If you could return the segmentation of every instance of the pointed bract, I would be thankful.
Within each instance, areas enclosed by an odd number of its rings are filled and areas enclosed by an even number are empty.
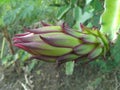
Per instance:
[[[81,40],[80,40],[69,35],[62,33],[57,33],[59,32],[55,33],[49,33],[40,35],[43,40],[51,45],[59,47],[71,47],[71,48],[76,46],[80,44]],[[72,44],[71,42],[72,40]]]
[[[88,57],[90,60],[95,58],[99,56],[102,52],[102,48],[98,47],[94,49],[88,56]]]
[[[36,28],[38,29],[33,29],[25,28],[25,31],[30,32],[36,34],[51,33],[52,32],[61,32],[62,30],[63,29],[59,26],[45,26],[47,27]]]
[[[81,61],[81,58],[92,60],[98,57],[99,56],[104,55],[104,57],[109,49],[109,42],[106,36],[98,30],[94,28],[88,28],[83,25],[81,25],[81,27],[82,31],[78,30],[71,29],[68,25],[64,23],[61,25],[54,26],[41,22],[43,26],[43,27],[32,29],[25,28],[25,30],[26,32],[22,34],[17,34],[13,39],[14,46],[18,47],[26,51],[31,54],[32,54],[33,58],[49,62],[56,62],[58,65],[65,62],[77,60]]]
[[[87,54],[92,51],[95,47],[95,45],[91,44],[80,44],[80,45],[74,48],[74,52],[79,55],[83,55]]]

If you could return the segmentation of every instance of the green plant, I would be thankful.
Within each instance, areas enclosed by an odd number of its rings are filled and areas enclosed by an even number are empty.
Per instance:
[[[28,55],[30,54],[23,52],[25,51],[18,50],[15,48],[13,46],[12,38],[15,33],[21,33],[23,28],[23,26],[28,26],[32,27],[35,21],[36,23],[36,20],[39,24],[38,20],[44,20],[42,19],[46,18],[46,21],[51,21],[53,24],[54,20],[54,13],[56,12],[52,12],[56,9],[53,7],[48,8],[52,0],[19,0],[0,0],[0,39],[2,42],[0,44],[1,49],[0,50],[0,59],[2,63],[5,67],[8,67],[13,64],[13,65],[16,64],[16,60],[18,60],[18,63],[21,65],[18,67],[24,67],[24,63],[26,63],[26,57],[30,56]],[[34,67],[34,62],[32,62],[27,65],[30,67]],[[22,53],[24,54],[19,54]],[[10,57],[12,58],[7,58]]]
[[[0,54],[3,64],[7,64],[8,63],[12,60],[15,62],[17,59],[21,59],[20,64],[21,62],[21,67],[24,62],[25,62],[24,59],[28,58],[29,54],[28,54],[23,51],[18,50],[18,53],[16,50],[18,49],[13,49],[11,38],[14,34],[23,32],[22,30],[24,25],[25,26],[30,26],[31,29],[35,25],[33,24],[37,22],[39,24],[38,20],[42,20],[44,19],[48,22],[54,24],[58,20],[62,20],[68,23],[70,27],[70,32],[67,28],[68,34],[69,32],[71,37],[71,32],[76,36],[78,35],[77,34],[85,39],[84,35],[78,34],[79,33],[84,33],[87,37],[86,33],[87,34],[89,34],[88,37],[91,38],[87,41],[90,41],[95,38],[101,38],[97,41],[101,40],[100,45],[102,45],[104,53],[103,51],[100,55],[100,52],[98,56],[104,55],[105,60],[107,61],[103,61],[103,58],[97,58],[96,62],[91,62],[93,63],[99,66],[100,66],[101,70],[105,71],[109,71],[116,67],[114,66],[119,66],[119,53],[118,55],[119,49],[119,34],[116,33],[119,33],[120,23],[120,0],[111,1],[109,0],[61,0],[63,1],[57,0],[22,0],[24,1],[18,0],[0,0],[0,28],[1,36],[3,40]],[[67,60],[66,67],[66,72],[67,74],[71,74],[73,72],[74,62],[69,60],[73,60],[75,58],[68,57],[71,59]],[[90,29],[86,28],[84,30],[89,29],[88,32],[82,31],[82,28],[80,27],[80,23],[83,23],[85,26],[90,27],[96,26],[97,28],[98,26],[97,31],[101,34],[95,33],[96,29],[94,32],[91,27]],[[83,51],[86,52],[89,47],[91,48],[91,46],[85,44],[81,49],[85,48],[87,50]],[[11,54],[16,54],[12,56],[9,54],[7,54],[6,55],[8,47]],[[84,62],[85,60],[89,61],[91,60],[80,58],[78,59]],[[105,39],[106,38],[108,39],[110,43],[105,44],[106,41],[104,41]],[[17,54],[20,57],[15,60],[13,58],[15,58]],[[109,45],[110,47],[109,51],[106,56],[105,54],[108,50]],[[31,63],[31,67],[34,67],[34,61],[32,65]],[[70,41],[71,43],[75,40],[71,39]],[[24,52],[26,56],[26,58],[24,58]],[[84,39],[80,41],[84,42]],[[48,60],[52,58],[50,58],[45,59]],[[102,7],[103,5],[104,3],[104,8]],[[37,28],[36,25],[34,28]],[[23,54],[19,54],[22,52]],[[42,60],[44,59],[46,58],[42,58]],[[19,58],[22,57],[23,55],[23,58]],[[113,45],[111,43],[112,41]],[[8,65],[12,65],[10,64],[8,64]],[[100,20],[100,25],[99,23]],[[7,45],[5,44],[8,43]],[[65,43],[60,43],[63,44]],[[75,56],[76,57],[79,55]],[[12,58],[8,58],[9,57],[10,57]]]
[[[120,5],[120,0],[113,1],[107,0],[105,0],[104,4],[105,4],[104,8],[105,8],[103,13],[100,18],[101,27],[100,30],[101,32],[105,33],[111,43],[110,44],[110,50],[109,54],[105,57],[106,61],[104,61],[100,59],[99,58],[96,62],[92,62],[93,64],[98,65],[101,69],[102,72],[110,72],[115,69],[117,68],[117,69],[119,68],[120,60],[120,54],[119,56],[120,48],[119,49],[120,41],[119,43],[120,39],[119,31],[120,25],[120,8],[119,3]]]
[[[108,37],[110,40],[111,41],[115,40],[117,37],[117,32],[119,31],[120,25],[120,0],[111,1],[107,0],[105,0],[104,5],[105,3],[105,8],[104,12],[101,16],[100,23],[101,23],[101,27],[100,31],[106,34],[107,36],[108,34]]]
[[[105,35],[101,33],[96,29],[95,28],[91,29],[81,25],[82,31],[81,33],[79,30],[73,30],[63,23],[62,25],[58,26],[52,26],[48,24],[42,23],[43,27],[38,28],[34,29],[29,29],[25,28],[26,33],[21,34],[17,34],[13,39],[14,45],[32,54],[34,56],[31,58],[34,58],[50,62],[55,62],[59,65],[62,63],[70,61],[79,61],[80,58],[88,57],[84,60],[82,60],[83,62],[87,61],[87,59],[89,59],[88,61],[92,60],[96,58],[101,55],[105,55],[109,48],[109,43]]]

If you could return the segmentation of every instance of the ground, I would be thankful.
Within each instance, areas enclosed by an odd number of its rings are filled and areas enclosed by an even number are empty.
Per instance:
[[[120,79],[120,71],[118,70],[116,70],[112,72],[107,73],[103,73],[98,69],[100,68],[95,67],[91,67],[90,64],[85,65],[81,65],[77,64],[76,63],[73,75],[67,76],[65,73],[64,68],[64,64],[62,65],[58,68],[56,68],[56,65],[52,63],[48,63],[44,62],[44,64],[42,61],[42,64],[38,64],[32,71],[31,73],[25,73],[24,71],[20,71],[20,73],[17,72],[15,68],[15,66],[10,67],[3,70],[3,68],[1,65],[0,70],[0,90],[120,90],[120,83],[119,85]]]

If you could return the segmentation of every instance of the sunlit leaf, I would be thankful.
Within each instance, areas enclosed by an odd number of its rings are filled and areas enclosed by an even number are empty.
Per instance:
[[[80,22],[82,14],[82,11],[80,7],[79,6],[75,6],[77,7],[73,8],[73,14],[74,20]]]
[[[72,7],[70,5],[66,6],[68,5],[60,7],[57,13],[57,18],[58,20],[62,18],[65,13],[69,11],[68,10]]]

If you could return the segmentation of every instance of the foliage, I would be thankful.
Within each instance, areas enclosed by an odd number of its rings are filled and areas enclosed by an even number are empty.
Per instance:
[[[113,1],[107,0],[105,0],[105,3],[104,2],[104,0],[0,0],[0,39],[2,42],[0,45],[0,54],[1,64],[7,67],[12,66],[10,65],[15,65],[16,62],[20,62],[19,63],[20,68],[24,67],[24,66],[27,61],[27,58],[31,55],[21,50],[16,49],[18,48],[13,48],[12,43],[11,41],[14,34],[23,32],[23,27],[26,26],[32,28],[30,27],[35,27],[34,23],[38,23],[39,25],[39,21],[43,20],[53,24],[60,20],[64,21],[68,23],[70,27],[81,30],[80,26],[80,22],[89,27],[99,27],[101,31],[105,31],[105,33],[111,32],[109,33],[112,34],[117,33],[115,32],[119,30],[120,13],[119,15],[120,8],[119,6],[120,0]],[[95,61],[90,63],[92,67],[99,67],[102,72],[110,72],[116,68],[119,68],[120,60],[119,55],[120,49],[119,51],[120,40],[120,36],[118,36],[118,38],[115,44],[110,46],[112,48],[106,57],[104,62],[103,58],[99,58]],[[70,63],[66,63],[66,74],[71,74],[73,71],[74,64],[69,62]],[[28,64],[29,70],[27,71],[31,71],[35,66],[37,61],[32,61]],[[109,3],[111,3],[111,1],[114,8],[106,7],[104,9],[103,4],[111,4]],[[99,22],[101,19],[102,28],[100,28]],[[105,13],[105,9],[110,9],[110,13],[106,11]],[[11,51],[14,50],[14,53],[11,54],[10,51]],[[115,20],[115,26],[113,20]],[[114,35],[110,35],[113,37],[114,39]],[[108,23],[106,24],[103,23]]]
[[[23,66],[27,56],[29,56],[30,55],[24,52],[25,51],[20,51],[20,49],[17,53],[16,48],[14,49],[16,53],[16,54],[14,53],[12,44],[11,39],[15,33],[21,33],[23,30],[23,26],[30,26],[31,28],[31,25],[34,26],[34,25],[32,25],[34,22],[39,22],[41,20],[51,21],[51,23],[54,22],[55,19],[54,18],[55,12],[53,11],[57,9],[53,7],[49,7],[49,4],[54,0],[0,0],[0,29],[1,35],[0,37],[3,42],[0,45],[1,49],[0,51],[1,57],[0,57],[2,61],[1,61],[3,65],[8,66],[9,66],[15,62],[19,59],[21,60],[20,62],[20,66]],[[11,53],[16,55],[6,54],[11,51],[12,48],[13,53]],[[31,64],[31,68],[35,65]],[[16,58],[17,55],[20,58]],[[20,53],[24,53],[25,54],[20,54]],[[12,56],[11,57],[11,58],[8,57]]]
[[[61,3],[63,4],[59,4],[60,6],[58,7],[57,5],[58,9],[57,16],[58,21],[60,19],[62,19],[69,24],[69,26],[73,27],[73,28],[81,30],[80,25],[80,23],[84,23],[85,24],[89,27],[96,26],[96,27],[100,27],[99,23],[99,19],[103,9],[102,4],[103,3],[98,0],[85,0],[87,1],[81,0],[70,0],[68,3],[67,0],[63,0],[65,1]],[[67,62],[69,63],[65,65],[67,65],[66,67],[69,67],[74,63]],[[66,68],[66,73],[67,71],[67,69],[69,73],[69,70]],[[56,4],[53,5],[56,6]],[[69,64],[70,66],[68,66]],[[72,72],[72,69],[71,70]]]
[[[120,54],[119,56],[120,49],[119,44],[120,46],[120,36],[119,34],[115,44],[111,46],[110,53],[108,53],[108,57],[107,55],[105,60],[99,59],[94,62],[91,62],[91,65],[94,67],[99,67],[102,73],[103,71],[104,73],[107,72],[111,72],[115,70],[115,69],[119,69],[120,67]]]
[[[70,0],[68,3],[67,0],[64,0],[64,4],[61,4],[61,6],[59,6],[57,14],[57,18],[58,20],[62,19],[66,20],[64,21],[67,22],[72,28],[72,26],[77,29],[80,29],[79,25],[80,23],[84,23],[85,22],[93,16],[93,9],[90,3],[91,3],[91,0],[86,0],[86,4],[84,1],[80,0]],[[82,2],[82,6],[81,4]]]

